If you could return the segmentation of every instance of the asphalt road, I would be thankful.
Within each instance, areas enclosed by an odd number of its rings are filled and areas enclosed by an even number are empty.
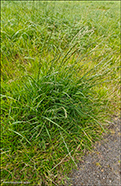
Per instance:
[[[78,170],[74,170],[71,176],[69,185],[76,186],[121,186],[121,178],[120,159],[120,153],[121,145],[120,141],[121,133],[120,123],[121,119],[115,118],[113,122],[110,123],[110,128],[109,126],[110,131],[109,133],[104,135],[104,137],[102,141],[96,143],[92,152],[87,154],[83,159],[83,160],[80,164]]]

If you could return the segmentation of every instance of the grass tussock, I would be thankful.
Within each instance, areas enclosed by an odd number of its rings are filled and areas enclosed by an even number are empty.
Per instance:
[[[92,14],[91,21],[87,14],[87,23],[82,16],[81,21],[79,14],[80,10],[79,5],[88,10],[88,4],[83,2],[72,2],[61,4],[61,2],[44,2],[38,2],[6,2],[2,2],[2,69],[1,104],[1,131],[2,142],[1,147],[2,169],[1,173],[2,177],[2,185],[6,182],[29,182],[30,185],[66,185],[67,175],[73,167],[77,168],[77,164],[85,150],[90,149],[92,144],[101,137],[102,132],[106,132],[106,120],[115,110],[118,111],[119,89],[119,63],[118,32],[117,25],[112,23],[112,27],[106,32],[107,26],[102,18],[107,17],[102,10],[103,8],[113,19],[114,15],[109,10],[113,7],[111,2],[103,7],[102,3],[95,3],[95,7],[96,13]],[[103,27],[99,26],[96,19],[97,14]],[[114,32],[109,35],[110,29],[115,25]],[[76,15],[70,14],[69,11],[74,9]],[[63,16],[64,11],[67,15],[66,20]],[[110,36],[115,36],[115,40],[112,41]],[[18,9],[14,9],[18,4],[20,5]],[[74,23],[74,19],[77,14],[77,19]],[[118,3],[114,3],[116,9]],[[62,9],[59,11],[60,4]],[[66,12],[64,9],[66,5]]]

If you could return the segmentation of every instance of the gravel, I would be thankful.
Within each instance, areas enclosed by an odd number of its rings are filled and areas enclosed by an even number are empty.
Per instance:
[[[120,138],[121,134],[120,127],[120,123],[121,119],[115,118],[113,122],[111,123],[110,124],[109,130],[110,132],[109,133],[104,135],[103,140],[100,140],[102,141],[96,143],[93,150],[84,157],[83,160],[79,166],[79,170],[74,170],[71,176],[70,180],[72,180],[72,181],[68,186],[116,186],[121,186],[121,182],[120,157]]]

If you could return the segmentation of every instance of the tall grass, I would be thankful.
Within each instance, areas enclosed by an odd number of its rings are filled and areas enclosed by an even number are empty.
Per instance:
[[[90,22],[83,25],[84,19],[80,25],[80,18],[79,14],[80,10],[79,5],[86,9],[88,5],[87,3],[74,2],[64,3],[64,5],[60,2],[38,2],[2,2],[2,77],[1,102],[1,115],[2,143],[1,147],[2,155],[2,185],[6,182],[30,182],[30,185],[65,185],[66,181],[65,176],[73,167],[77,167],[77,164],[85,150],[90,149],[92,144],[101,137],[102,132],[106,132],[106,121],[116,108],[117,111],[118,89],[119,76],[117,72],[119,61],[119,49],[117,45],[118,39],[115,42],[109,40],[110,36],[106,33],[101,33],[107,29],[106,23],[104,30],[97,26],[97,22]],[[105,15],[98,12],[98,9],[112,7],[111,3],[103,7],[102,3],[95,3],[95,7],[98,17]],[[77,19],[74,23],[75,16],[71,13],[76,10]],[[118,30],[115,28],[116,37],[118,38]],[[63,17],[65,11],[67,18]],[[91,18],[97,19],[93,14]],[[14,9],[20,5],[18,9]],[[21,15],[24,11],[24,16]],[[114,34],[110,33],[111,37]]]
[[[95,53],[92,53],[92,57],[100,55],[100,50],[106,51],[107,49],[116,50],[115,55],[115,61],[119,56],[119,47],[120,43],[119,34],[119,19],[120,15],[119,6],[119,2],[101,2],[103,3],[95,2],[68,2],[37,2],[39,1],[31,2],[32,1],[24,2],[8,2],[2,1],[2,15],[1,28],[2,43],[1,47],[2,53],[2,78],[7,81],[11,79],[12,80],[28,72],[32,74],[37,71],[40,59],[48,62],[53,57],[62,52],[70,42],[76,33],[82,28],[88,27],[88,31],[89,30],[93,29],[94,34],[92,34],[89,38],[87,33],[79,40],[78,40],[83,54],[89,52],[91,47],[89,47],[91,43],[93,48],[95,46],[99,43],[94,41],[101,37],[106,40],[101,45]],[[35,69],[33,73],[33,68]]]

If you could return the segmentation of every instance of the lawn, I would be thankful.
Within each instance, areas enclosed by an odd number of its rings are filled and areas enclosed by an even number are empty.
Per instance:
[[[119,98],[120,94],[119,90],[120,78],[119,74],[120,60],[120,2],[116,1],[108,1],[104,2],[100,1],[90,1],[86,2],[82,1],[50,1],[46,2],[42,1],[1,1],[1,143],[1,185],[7,185],[16,183],[19,185],[30,185],[34,186],[39,185],[43,186],[64,185],[69,178],[69,174],[73,168],[76,168],[78,163],[85,152],[91,149],[93,143],[101,138],[102,133],[107,131],[108,120],[115,115],[119,115]]]

